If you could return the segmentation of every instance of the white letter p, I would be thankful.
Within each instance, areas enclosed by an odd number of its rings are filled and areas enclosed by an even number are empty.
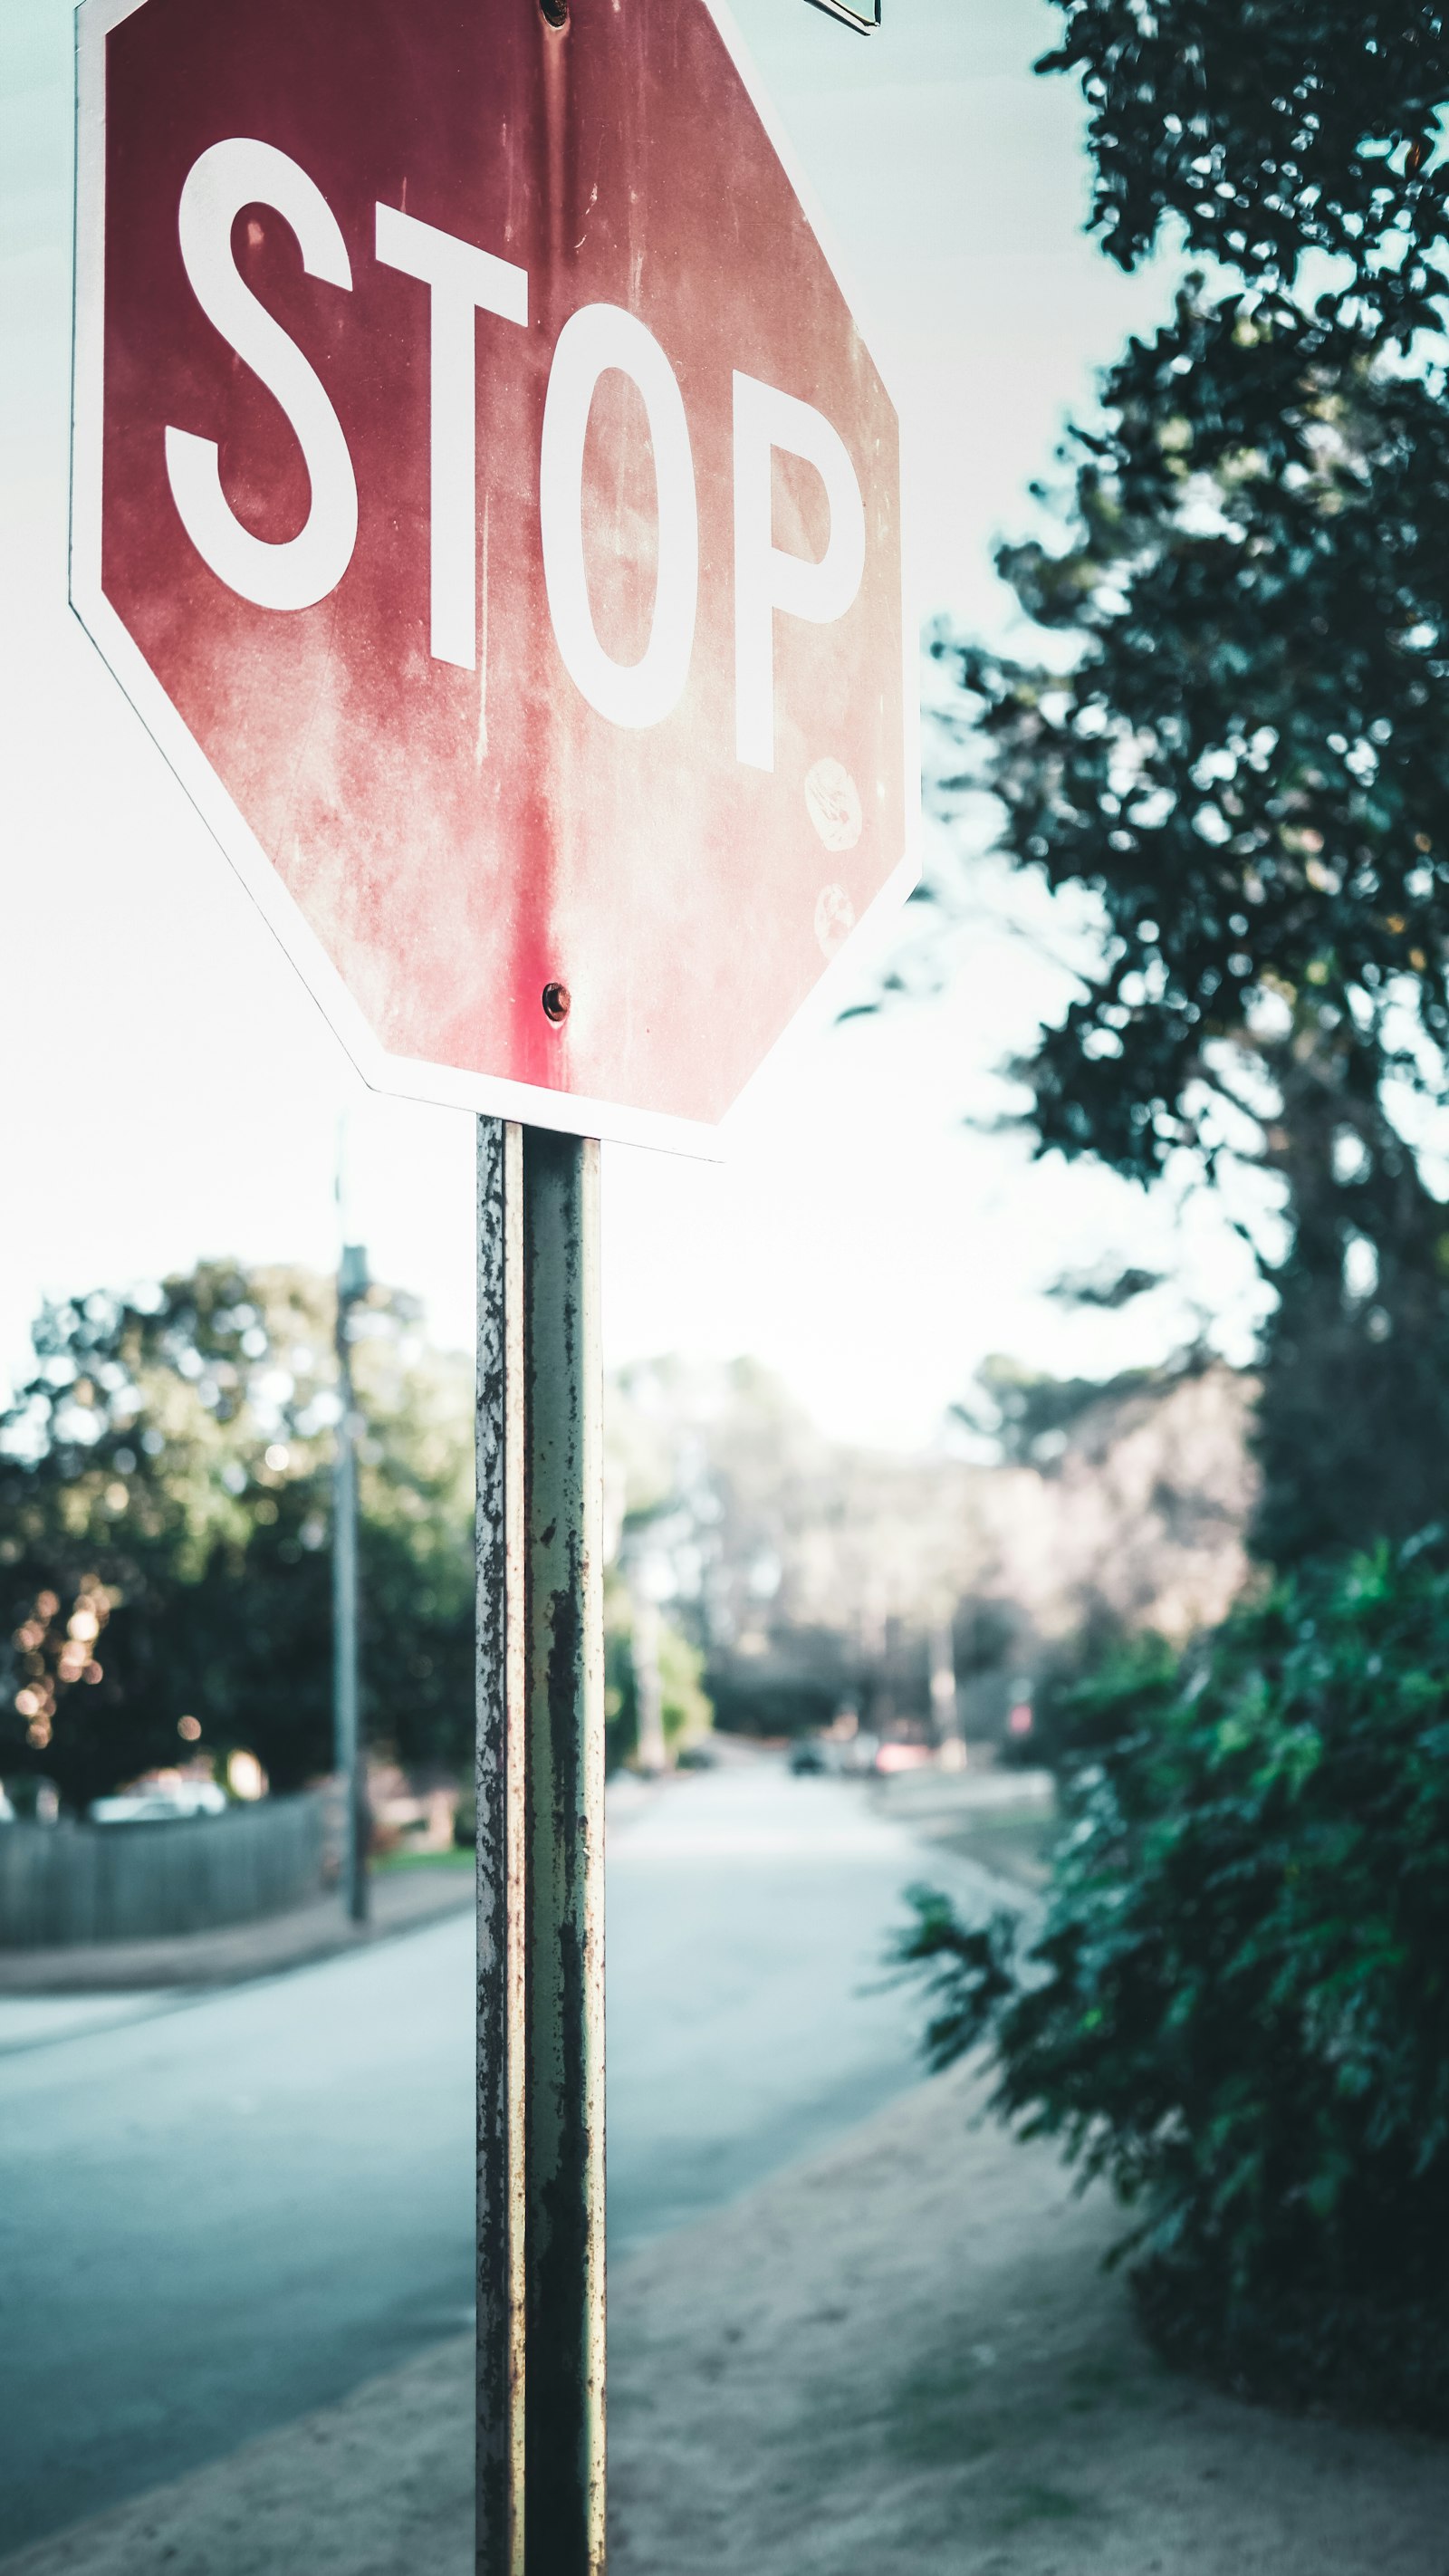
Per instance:
[[[846,613],[858,594],[865,567],[866,535],[863,503],[851,458],[835,427],[812,406],[737,371],[734,375],[735,624],[737,756],[742,764],[773,771],[775,751],[773,624],[775,610],[815,623],[831,623]],[[825,487],[829,508],[829,531],[824,554],[816,561],[776,548],[773,530],[773,456],[776,448],[800,457],[816,469]]]

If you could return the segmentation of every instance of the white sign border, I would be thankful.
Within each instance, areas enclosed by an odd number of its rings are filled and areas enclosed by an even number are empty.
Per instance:
[[[76,12],[75,238],[69,587],[72,608],[366,1084],[379,1093],[614,1142],[720,1161],[728,1150],[728,1111],[723,1125],[691,1120],[391,1054],[379,1041],[292,895],[102,589],[105,209],[105,41],[145,0],[80,0]],[[919,637],[910,602],[902,459],[903,723],[906,786],[904,855],[800,1007],[828,1008],[832,986],[844,999],[850,951],[865,922],[903,901],[919,878],[919,809],[909,792],[913,749],[919,742]],[[704,0],[852,315],[858,312],[813,189],[800,170],[725,0]],[[787,1025],[748,1078],[741,1095],[754,1089],[789,1032]],[[900,434],[901,411],[887,382]]]

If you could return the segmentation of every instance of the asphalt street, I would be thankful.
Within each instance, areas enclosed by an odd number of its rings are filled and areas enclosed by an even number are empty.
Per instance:
[[[0,2549],[11,2549],[210,2459],[323,2403],[466,2324],[471,2316],[471,1917],[461,1915],[363,1952],[211,1995],[5,2004],[0,2053]],[[881,1948],[905,1883],[930,1861],[850,1783],[792,1778],[768,1760],[667,1785],[611,1822],[608,1866],[610,2243],[615,2254],[726,2199],[861,2117],[915,2077],[909,2004],[879,1987]]]

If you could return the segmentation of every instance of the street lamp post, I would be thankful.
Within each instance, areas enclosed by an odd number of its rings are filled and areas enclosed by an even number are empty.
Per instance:
[[[345,1874],[348,1915],[354,1924],[364,1924],[369,1914],[368,1856],[369,1824],[359,1705],[357,1428],[351,1353],[352,1316],[369,1285],[364,1247],[344,1244],[340,1253],[337,1289],[336,1332],[338,1401],[334,1481],[333,1572],[334,1647],[334,1760],[345,1798]]]

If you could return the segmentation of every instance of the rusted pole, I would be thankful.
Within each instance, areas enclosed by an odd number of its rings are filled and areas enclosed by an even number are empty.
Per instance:
[[[524,2492],[525,2021],[524,1914],[525,1866],[524,1518],[525,1478],[522,1130],[497,1119],[477,1121],[476,1658],[477,2174],[476,2564],[479,2576],[523,2576]]]
[[[601,2576],[604,2565],[604,2358],[602,1412],[598,1317],[598,1144],[479,1120],[478,1622],[478,2576]]]
[[[602,1427],[598,1260],[598,1142],[529,1129],[524,1138],[526,1318],[525,1386],[528,1411],[528,1921],[527,2576],[599,2576],[604,2566],[604,2277]]]

